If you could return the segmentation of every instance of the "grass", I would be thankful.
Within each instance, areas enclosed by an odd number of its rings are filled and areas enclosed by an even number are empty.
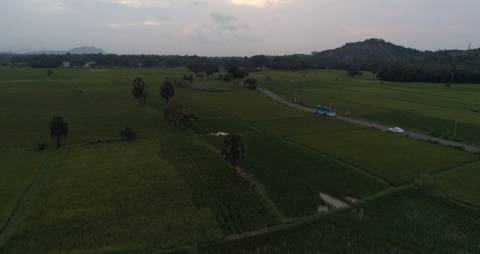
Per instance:
[[[164,156],[175,165],[181,177],[186,181],[193,192],[192,199],[196,206],[208,208],[214,213],[217,221],[223,231],[224,235],[237,234],[262,228],[274,225],[279,223],[268,209],[266,204],[261,198],[253,187],[236,175],[234,169],[219,159],[220,155],[202,145],[193,143],[191,138],[186,138],[178,137],[168,141],[168,145],[164,146],[161,152]]]
[[[4,247],[5,253],[17,253],[34,252],[41,253],[83,251],[114,249],[126,250],[140,248],[151,250],[172,247],[180,244],[188,244],[198,240],[206,240],[219,237],[221,232],[214,215],[209,209],[196,207],[191,200],[192,192],[176,171],[174,167],[163,160],[158,152],[161,144],[143,141],[132,144],[127,143],[91,145],[87,146],[72,146],[64,149],[57,154],[61,158],[49,168],[46,176],[26,214],[16,231]]]
[[[389,186],[368,174],[375,174],[395,184],[408,182],[422,172],[437,172],[479,159],[475,155],[382,133],[301,112],[268,99],[257,92],[241,88],[232,83],[199,79],[205,86],[225,90],[211,93],[178,87],[176,99],[200,118],[185,129],[175,129],[163,120],[165,102],[158,94],[165,77],[181,77],[186,69],[58,69],[50,79],[43,70],[23,68],[0,68],[0,176],[0,223],[10,222],[0,236],[0,253],[146,253],[184,246],[204,246],[200,250],[208,253],[279,252],[340,252],[357,253],[414,252],[418,249],[426,253],[463,250],[478,252],[477,214],[437,199],[415,193],[387,196],[361,207],[368,212],[364,222],[351,222],[351,210],[307,225],[283,230],[273,234],[209,246],[205,242],[215,242],[229,236],[276,227],[281,222],[266,197],[270,197],[276,206],[295,221],[302,221],[300,217],[315,214],[320,202],[319,191],[343,199],[348,196],[361,199],[370,197]],[[255,72],[263,86],[272,86],[286,96],[294,83],[303,103],[317,103],[317,98],[328,98],[332,102],[344,103],[362,117],[399,118],[395,112],[408,112],[432,118],[423,122],[411,115],[405,115],[405,125],[416,121],[420,128],[458,116],[460,131],[467,123],[471,125],[470,138],[474,137],[478,121],[472,117],[477,104],[475,95],[478,89],[468,85],[454,86],[448,93],[436,86],[413,85],[380,87],[370,74],[358,79],[347,79],[336,71],[304,72]],[[266,196],[234,173],[209,144],[218,147],[223,139],[208,135],[216,130],[244,135],[249,153],[241,168],[255,176],[268,192]],[[476,163],[441,175],[443,191],[466,203],[477,204]],[[48,131],[48,123],[54,115],[61,115],[70,124],[70,131],[61,149],[56,150]],[[131,95],[131,80],[139,76],[145,79],[150,96],[146,107],[139,107]],[[138,132],[138,139],[132,143],[117,141],[120,129],[128,126]],[[445,247],[434,248],[441,234],[445,235]],[[34,151],[37,143],[48,143],[46,151]],[[266,75],[272,75],[273,81],[266,80]]]
[[[440,189],[444,191],[454,198],[464,202],[475,206],[480,207],[480,163],[473,163],[461,168],[452,171],[446,172],[438,176],[438,184]]]
[[[387,188],[385,184],[335,160],[325,157],[300,146],[285,142],[277,138],[260,133],[245,136],[248,154],[246,162],[241,165],[246,171],[256,176],[259,181],[264,184],[272,199],[287,216],[296,217],[310,215],[318,213],[318,207],[324,205],[319,196],[320,192],[327,193],[341,199],[348,197],[359,199],[373,194]]]
[[[435,118],[410,112],[390,112],[371,116],[369,118],[382,123],[388,123],[395,119],[396,126],[408,126],[413,129],[418,130],[423,130],[427,132],[431,135],[454,140],[467,140],[478,145],[480,142],[480,125],[463,122],[457,122],[456,124],[454,119],[448,119]],[[456,136],[454,135],[456,130]]]
[[[226,235],[260,228],[277,223],[254,190],[237,179],[233,171],[221,160],[220,156],[196,144],[190,132],[176,130],[163,120],[165,103],[155,91],[165,77],[179,74],[185,70],[151,69],[147,70],[121,69],[87,71],[81,70],[56,70],[53,78],[43,77],[45,71],[25,69],[0,70],[4,75],[0,75],[0,118],[5,119],[0,126],[2,144],[0,201],[4,204],[0,210],[1,225],[15,212],[14,217],[1,237],[0,252],[13,253],[37,252],[52,253],[146,252],[220,238]],[[71,127],[62,149],[54,150],[54,141],[48,136],[48,123],[54,115],[62,115]],[[130,94],[131,80],[137,76],[143,76],[151,94],[146,107],[139,107]],[[185,105],[201,115],[205,125],[198,128],[206,130],[215,124],[206,119],[223,117],[217,111],[193,102]],[[127,126],[138,132],[138,141],[133,143],[115,142],[101,142],[119,138],[119,130]],[[41,178],[34,182],[34,186],[26,195],[18,210],[14,210],[25,189],[37,175],[42,161],[46,161]],[[34,152],[35,144],[47,142],[47,151]],[[234,121],[224,120],[226,126],[235,126]],[[100,143],[88,146],[91,141]],[[218,188],[227,190],[219,193]],[[184,142],[179,146],[182,137]]]
[[[475,253],[480,251],[480,247],[478,243],[480,239],[480,215],[478,211],[453,205],[442,198],[407,190],[384,197],[351,210],[340,212],[315,221],[308,221],[303,224],[278,230],[273,232],[243,239],[206,245],[201,248],[201,253],[403,253]]]
[[[189,127],[193,130],[198,134],[203,135],[209,135],[213,133],[221,132],[232,133],[242,133],[255,131],[253,129],[241,122],[226,118],[223,119],[201,119],[190,124]]]
[[[352,125],[342,122],[323,117],[309,116],[310,117],[290,118],[284,118],[275,120],[263,121],[259,121],[254,123],[257,127],[271,133],[275,135],[287,137],[289,136],[327,133],[331,133],[354,130],[362,129],[362,127]]]
[[[42,164],[48,155],[45,152],[21,151],[19,152],[9,152],[0,154],[0,167],[1,171],[0,184],[0,209],[0,228],[2,228],[10,217],[11,213],[17,206],[17,202],[31,183],[35,178],[42,166]]]
[[[293,72],[267,71],[253,74],[260,81],[260,85],[273,91],[292,101],[296,89],[297,99],[300,103],[310,106],[321,104],[337,107],[337,112],[342,115],[348,111],[352,117],[377,121],[392,125],[400,125],[404,128],[418,130],[428,134],[434,131],[442,135],[451,135],[453,131],[454,121],[458,121],[460,126],[457,138],[470,143],[479,144],[480,140],[474,131],[480,129],[480,102],[478,98],[480,91],[480,86],[473,84],[452,85],[451,89],[446,89],[444,84],[409,84],[390,82],[381,83],[373,77],[372,73],[364,73],[364,76],[357,78],[350,78],[346,76],[344,71],[322,70],[310,70],[312,71]]]
[[[459,166],[470,161],[478,160],[478,156],[441,146],[421,142],[390,134],[382,133],[370,130],[360,130],[347,132],[317,134],[291,137],[294,141],[311,147],[323,153],[331,155],[342,160],[347,161],[385,179],[393,184],[398,185],[408,182],[417,176],[423,173],[432,173]]]
[[[232,115],[244,121],[271,120],[283,118],[308,116],[310,114],[296,110],[269,100],[255,91],[236,88],[230,92],[224,93],[206,93],[188,90],[183,89],[179,91],[180,95],[194,101],[199,104],[206,106],[228,115]]]

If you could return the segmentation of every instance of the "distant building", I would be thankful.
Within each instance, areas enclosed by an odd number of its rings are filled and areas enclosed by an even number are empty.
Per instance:
[[[87,62],[86,64],[85,62],[84,68],[95,68],[96,66],[96,62]]]
[[[71,63],[69,62],[63,62],[62,65],[63,68],[70,68],[71,67]]]

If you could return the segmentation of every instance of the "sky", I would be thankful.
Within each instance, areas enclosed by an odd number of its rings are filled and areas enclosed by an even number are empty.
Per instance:
[[[60,50],[83,46],[93,46],[101,48],[110,53],[127,54],[169,54],[215,56],[249,56],[259,54],[278,55],[298,53],[306,53],[339,47],[348,42],[359,41],[369,38],[380,38],[402,45],[423,50],[454,49],[466,49],[470,42],[474,48],[480,47],[480,0],[475,0],[0,0],[0,51],[19,52],[38,50]]]

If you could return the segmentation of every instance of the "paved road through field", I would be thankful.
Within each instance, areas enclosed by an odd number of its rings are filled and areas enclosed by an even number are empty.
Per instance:
[[[416,132],[406,131],[405,136],[415,139],[430,142],[434,142],[443,145],[453,147],[458,147],[470,152],[476,153],[480,153],[480,148],[474,146],[452,141],[440,138],[430,136]],[[308,112],[314,113],[313,109],[290,102],[282,98],[273,92],[269,90],[262,88],[258,88],[258,90],[268,97],[274,100],[294,108]],[[336,116],[335,119],[351,123],[356,125],[360,125],[377,129],[383,131],[387,131],[391,127],[380,124],[364,120],[340,116]]]

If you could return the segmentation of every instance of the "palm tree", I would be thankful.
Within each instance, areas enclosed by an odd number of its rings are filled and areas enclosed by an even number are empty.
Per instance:
[[[145,86],[145,83],[142,78],[135,78],[133,82],[132,94],[137,100],[141,106],[144,106],[146,102],[147,94]]]
[[[56,116],[51,120],[50,125],[50,133],[52,137],[56,139],[57,147],[58,149],[61,145],[61,138],[66,138],[69,129],[68,124],[64,121],[62,117]]]
[[[225,161],[232,165],[232,167],[236,168],[240,165],[241,161],[245,159],[245,155],[246,149],[241,136],[233,134],[229,134],[224,140],[221,153]]]
[[[167,78],[164,82],[163,86],[161,90],[161,96],[166,99],[167,104],[169,104],[170,99],[175,96],[175,89],[172,82],[168,79]]]

